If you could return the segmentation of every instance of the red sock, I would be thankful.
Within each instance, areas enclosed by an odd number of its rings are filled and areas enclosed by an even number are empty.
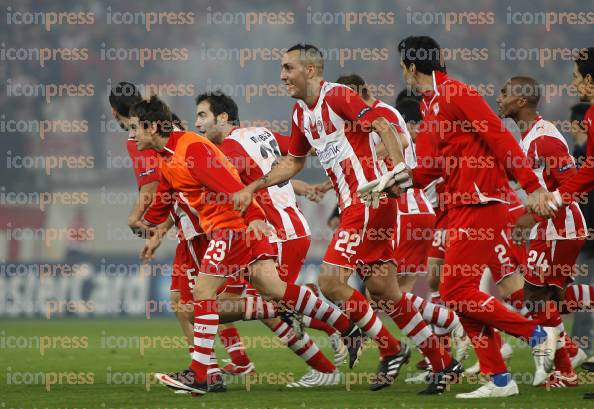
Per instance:
[[[573,312],[591,309],[594,304],[594,285],[577,284],[566,287],[564,300],[561,304],[560,311],[561,314],[567,314]]]
[[[403,333],[412,340],[415,344],[430,361],[434,372],[440,371],[449,365],[452,359],[450,355],[445,349],[440,347],[440,342],[436,335],[432,333],[431,329],[423,319],[421,315],[414,307],[411,302],[407,297],[403,296],[398,303],[396,303],[391,311],[386,311]]]
[[[218,365],[218,361],[215,354],[214,349],[213,351],[210,358],[210,362],[207,369],[207,380],[209,384],[215,383],[222,375],[221,376],[221,371]]]
[[[440,295],[439,291],[435,291],[430,294],[430,302],[437,304],[443,305],[443,302]]]
[[[328,324],[322,321],[312,318],[304,316],[303,315],[302,320],[303,323],[306,327],[326,332],[328,336],[332,335],[337,332],[337,330]]]
[[[373,339],[377,343],[380,354],[383,357],[397,354],[400,350],[400,343],[385,327],[374,311],[366,298],[359,292],[354,290],[349,299],[342,306],[349,317],[365,334]]]
[[[567,333],[563,332],[563,337],[565,340],[565,348],[567,351],[571,359],[577,355],[579,347],[574,341],[572,338],[567,335]]]
[[[211,355],[213,351],[214,341],[218,326],[219,319],[218,310],[218,305],[215,299],[205,300],[195,302],[194,307],[194,352],[192,358],[191,368],[195,373],[195,378],[197,382],[205,382],[207,379],[207,371],[211,363]]]
[[[223,329],[219,331],[219,337],[233,363],[239,366],[248,366],[251,362],[246,352],[241,340],[240,335],[237,330],[235,326],[231,326]]]
[[[336,368],[325,356],[319,349],[316,344],[312,341],[307,333],[304,333],[301,339],[298,338],[291,327],[284,322],[282,320],[273,330],[277,335],[294,353],[305,361],[312,368],[324,373],[328,373],[335,372]]]
[[[454,323],[458,321],[457,317],[454,311],[443,306],[426,300],[412,293],[402,293],[407,298],[408,298],[414,307],[421,315],[426,322],[450,330]]]
[[[298,286],[287,282],[283,301],[288,308],[309,317],[323,321],[340,331],[342,335],[347,335],[352,329],[352,324],[346,315],[339,310],[315,295],[312,290],[305,286]]]
[[[554,363],[555,365],[555,369],[559,371],[564,375],[573,374],[574,370],[571,361],[570,357],[566,348],[565,347],[565,340],[563,336],[558,342],[557,349],[555,353]]]
[[[497,346],[498,350],[500,350],[502,345],[503,345],[503,340],[501,335],[499,331],[498,330],[494,330],[493,338],[494,338],[496,346]]]
[[[500,351],[501,344],[500,343],[501,337],[499,333],[492,328],[484,325],[482,322],[462,316],[461,315],[460,319],[467,334],[471,341],[479,362],[481,374],[490,375],[501,373],[508,372],[507,368]]]

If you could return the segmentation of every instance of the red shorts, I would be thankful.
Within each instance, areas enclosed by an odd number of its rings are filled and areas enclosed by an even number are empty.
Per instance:
[[[505,238],[503,245],[496,248],[499,264],[490,266],[493,281],[498,284],[509,275],[522,270],[526,264],[526,248],[525,244],[517,244],[512,241],[512,232],[518,217],[525,213],[524,208],[513,205],[517,208],[512,211],[508,210],[507,225],[504,232]]]
[[[340,224],[334,233],[322,262],[334,265],[354,269],[359,265],[366,265],[381,262],[394,261],[392,241],[395,230],[395,225],[397,210],[397,205],[395,199],[387,199],[381,203],[378,208],[373,208],[360,204],[350,206],[343,210],[340,216]]]
[[[421,214],[399,214],[397,220],[395,243],[394,257],[397,263],[398,273],[407,273],[426,272],[427,258],[433,239],[436,215],[428,213]]]
[[[199,273],[224,277],[240,277],[242,272],[253,262],[263,259],[269,259],[276,260],[276,252],[271,245],[266,237],[258,239],[246,233],[245,230],[235,230],[224,229],[211,232],[208,236],[209,241],[205,252],[200,263]]]
[[[185,241],[179,241],[176,247],[175,253],[172,265],[171,282],[170,287],[170,291],[180,292],[180,276],[184,274],[183,271],[182,264],[186,262],[187,258],[187,249]]]
[[[294,284],[298,277],[308,252],[311,242],[311,240],[309,236],[302,237],[282,242],[272,243],[272,247],[277,247],[278,261],[278,270],[280,278],[285,282]]]
[[[435,221],[433,237],[433,241],[431,242],[431,246],[428,251],[427,257],[442,259],[446,258],[445,257],[445,241],[447,225],[448,225],[447,209],[442,209],[438,207],[435,210],[436,215],[435,217]]]
[[[184,240],[179,243],[176,252],[176,257],[178,252],[181,254],[180,263],[174,267],[174,272],[176,268],[179,285],[180,297],[180,303],[193,303],[192,291],[195,285],[199,262],[205,252],[208,242],[205,235],[199,235],[190,240]]]
[[[527,268],[525,274],[525,280],[531,284],[537,286],[549,285],[563,288],[574,280],[576,259],[585,243],[585,239],[572,239],[568,240],[530,240],[527,262]]]
[[[174,265],[174,273],[171,277],[176,277],[179,286],[180,298],[180,303],[193,303],[193,298],[192,291],[196,284],[196,278],[199,270],[199,266],[209,243],[205,235],[202,234],[193,238],[193,239],[181,241],[176,250],[176,256],[177,264]],[[233,277],[229,277],[225,283],[218,288],[217,294],[224,292],[236,294],[242,294],[247,282],[239,275]]]

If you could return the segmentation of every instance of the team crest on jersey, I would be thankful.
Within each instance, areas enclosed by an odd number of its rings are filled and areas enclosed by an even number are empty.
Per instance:
[[[439,105],[440,104],[436,103],[435,104],[433,107],[434,116],[435,115],[437,115],[439,111]]]
[[[323,124],[321,120],[319,119],[317,119],[316,122],[316,128],[318,132],[322,132],[323,128]]]

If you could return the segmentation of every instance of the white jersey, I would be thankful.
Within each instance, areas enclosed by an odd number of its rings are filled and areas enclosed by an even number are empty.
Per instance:
[[[313,146],[321,164],[331,181],[338,198],[338,203],[341,210],[361,202],[356,192],[360,186],[377,179],[380,175],[377,169],[375,147],[370,130],[370,123],[378,117],[374,109],[367,106],[353,90],[344,85],[322,81],[320,94],[314,105],[310,107],[303,100],[298,100],[293,109],[291,139],[289,154],[301,157],[307,156]]]
[[[387,120],[391,122],[396,126],[397,130],[403,134],[407,141],[407,146],[404,151],[404,158],[406,166],[412,169],[417,166],[417,160],[414,143],[410,134],[405,120],[397,109],[385,103],[378,100],[374,105],[375,108],[382,108],[385,112],[389,111],[392,115],[385,115]],[[411,188],[406,191],[398,200],[398,209],[400,214],[426,214],[424,213],[434,214],[433,207],[430,200],[427,197],[423,189]],[[388,171],[389,165],[383,160],[378,160],[379,169],[382,174]],[[376,132],[371,132],[375,146],[381,142],[380,136]]]
[[[522,137],[520,144],[543,188],[552,191],[558,188],[565,179],[576,173],[574,159],[569,152],[569,148],[563,136],[551,122],[543,120],[539,115],[532,126]],[[583,238],[587,236],[585,219],[576,201],[558,210],[553,218],[542,221],[533,227],[530,238],[551,240]]]
[[[275,161],[287,153],[289,142],[288,136],[276,135],[265,127],[249,127],[234,129],[220,147],[223,152],[236,167],[243,183],[247,185],[270,172]],[[311,235],[307,221],[298,206],[295,193],[290,181],[271,186],[258,192],[255,197],[258,203],[264,211],[267,219],[276,230],[277,238],[270,240],[273,242],[290,240]]]

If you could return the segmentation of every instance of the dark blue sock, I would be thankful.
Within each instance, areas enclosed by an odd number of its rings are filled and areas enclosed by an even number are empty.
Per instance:
[[[492,377],[493,383],[498,387],[503,387],[507,385],[510,381],[511,379],[511,375],[508,371],[503,373],[495,374]]]
[[[532,348],[539,344],[545,341],[547,337],[546,333],[543,328],[539,325],[537,325],[532,334],[529,340],[529,344]]]

